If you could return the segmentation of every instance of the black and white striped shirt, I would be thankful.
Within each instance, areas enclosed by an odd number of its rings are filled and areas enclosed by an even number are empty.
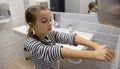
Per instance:
[[[48,35],[46,39],[42,40],[37,40],[31,37],[27,38],[26,40],[25,47],[30,54],[31,57],[35,65],[35,69],[59,69],[59,62],[58,60],[62,59],[61,52],[61,48],[62,46],[57,44],[56,46],[56,43],[66,44],[70,44],[73,45],[74,43],[73,44],[74,40],[74,35],[76,34],[61,33],[55,31],[51,31]]]

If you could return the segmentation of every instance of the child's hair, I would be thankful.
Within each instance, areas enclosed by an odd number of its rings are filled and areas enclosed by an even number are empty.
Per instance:
[[[90,2],[88,6],[89,10],[88,9],[88,13],[90,13],[90,10],[96,6],[96,3],[94,2]]]
[[[43,6],[37,5],[32,5],[34,6],[30,6],[30,7],[26,9],[25,14],[25,19],[27,24],[32,23],[34,23],[35,24],[39,13],[40,13],[41,10],[48,10],[48,8]],[[37,37],[32,33],[34,33],[31,27],[29,27],[27,37],[32,37],[37,39]]]

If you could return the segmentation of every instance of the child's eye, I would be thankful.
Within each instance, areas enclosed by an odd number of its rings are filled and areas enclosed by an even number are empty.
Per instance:
[[[50,20],[51,22],[51,19]]]
[[[42,23],[46,23],[48,21],[42,21]]]
[[[46,23],[50,21],[51,23],[51,17],[50,19],[46,19],[46,18],[42,20],[42,23]]]
[[[47,19],[43,19],[42,22],[42,23],[46,23],[47,21]]]

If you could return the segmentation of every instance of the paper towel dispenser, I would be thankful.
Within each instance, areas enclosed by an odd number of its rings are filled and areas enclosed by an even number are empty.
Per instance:
[[[97,4],[98,18],[99,22],[103,24],[110,25],[118,27],[120,27],[120,0],[96,0]]]

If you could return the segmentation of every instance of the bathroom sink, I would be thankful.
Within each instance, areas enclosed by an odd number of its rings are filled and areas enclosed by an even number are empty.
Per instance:
[[[70,32],[68,29],[62,28],[53,28],[53,30],[66,33],[75,33],[78,34],[78,35],[83,37],[89,40],[92,40],[93,38],[93,34],[83,32],[72,30],[74,31]],[[82,50],[88,48],[82,45],[74,46],[66,44],[68,45],[65,44],[62,44],[64,47],[77,50]]]
[[[10,22],[10,19],[8,18],[0,18],[0,23],[5,23]]]
[[[92,40],[94,35],[90,33],[83,32],[74,30],[71,31],[73,32],[69,32],[69,30],[64,28],[54,28],[51,30],[59,31],[59,32],[72,33],[76,33],[82,37],[83,37],[88,40]],[[28,27],[24,25],[25,26],[22,26],[14,28],[14,32],[18,35],[23,36],[24,36],[24,38],[27,33],[27,31]],[[67,44],[62,44],[62,46],[70,49],[81,50],[87,49],[87,47],[82,45],[75,46]],[[72,63],[77,64],[81,62],[81,60],[78,60],[77,62],[70,59],[67,59],[68,61]]]
[[[16,34],[22,36],[28,35],[27,34],[28,26],[22,25],[24,26],[20,26],[13,29]]]

